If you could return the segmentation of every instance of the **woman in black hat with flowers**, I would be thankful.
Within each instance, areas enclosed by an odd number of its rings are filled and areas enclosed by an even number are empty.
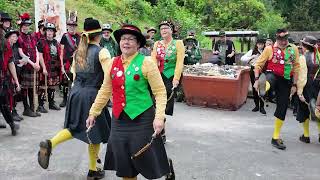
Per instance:
[[[55,93],[54,87],[59,85],[60,81],[61,66],[60,57],[60,46],[58,42],[55,38],[56,29],[55,25],[51,23],[47,23],[44,28],[45,34],[46,39],[40,39],[38,42],[37,47],[39,54],[40,63],[42,68],[42,73],[39,79],[40,86],[47,86],[48,94],[44,94],[44,91],[39,92],[39,104],[38,111],[42,113],[49,113],[44,107],[45,96],[49,97],[48,98],[49,104],[49,109],[56,110],[61,110],[55,103],[54,97]],[[47,76],[47,85],[45,79]]]
[[[152,58],[155,60],[158,65],[162,78],[166,88],[167,96],[168,100],[165,112],[167,116],[168,115],[172,116],[174,107],[174,96],[176,95],[170,96],[174,88],[178,87],[182,73],[183,69],[185,54],[185,48],[182,40],[177,40],[173,39],[172,35],[175,31],[175,27],[173,23],[169,21],[162,21],[159,25],[160,32],[162,40],[155,42],[152,54]],[[162,135],[164,142],[166,141],[165,130],[163,130]],[[171,99],[168,98],[171,96]]]
[[[142,174],[146,179],[156,179],[168,174],[170,171],[166,151],[161,138],[158,136],[164,127],[164,114],[166,103],[166,96],[165,87],[163,83],[157,66],[151,58],[138,53],[139,48],[144,46],[146,42],[145,38],[138,27],[131,25],[124,25],[121,29],[114,31],[115,40],[120,44],[122,55],[115,58],[107,64],[104,82],[90,111],[90,115],[87,121],[87,127],[90,127],[99,122],[96,118],[105,106],[112,93],[113,101],[113,117],[111,123],[111,131],[106,156],[105,165],[105,169],[111,170],[115,170],[117,175],[125,180],[136,180],[138,174]],[[131,158],[149,142],[153,139],[151,146],[138,157]],[[154,106],[150,91],[150,87],[156,101],[156,109]],[[166,178],[172,180],[172,174]]]
[[[316,47],[317,39],[312,36],[306,36],[301,42],[302,46],[303,54],[300,58],[300,67],[299,76],[297,84],[297,94],[300,100],[299,102],[297,114],[297,121],[301,123],[303,128],[303,135],[300,136],[299,140],[305,143],[310,143],[309,129],[310,113],[314,113],[309,110],[310,106],[308,108],[308,104],[312,104],[312,101],[315,102],[320,88],[320,78],[319,69],[320,61]],[[320,122],[317,120],[319,139],[320,143]]]
[[[108,121],[110,121],[110,115],[106,108],[101,109],[102,113],[97,118],[97,123],[87,131],[86,122],[90,108],[103,82],[107,70],[106,68],[111,61],[109,52],[105,49],[100,47],[99,44],[102,30],[98,20],[91,18],[86,18],[84,24],[84,32],[82,33],[78,49],[75,53],[75,57],[72,67],[72,71],[74,74],[74,85],[71,90],[66,109],[65,120],[65,128],[57,133],[54,137],[49,140],[42,141],[40,144],[40,149],[38,155],[38,161],[41,167],[45,169],[48,167],[51,153],[53,148],[54,148],[59,144],[68,140],[75,138],[89,144],[88,148],[89,154],[89,171],[86,179],[92,180],[104,178],[104,171],[97,167],[97,163],[100,147],[100,143],[105,143],[108,141],[109,133],[109,128]]]

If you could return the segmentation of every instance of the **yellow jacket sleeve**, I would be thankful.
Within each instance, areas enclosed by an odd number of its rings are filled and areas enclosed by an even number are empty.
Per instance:
[[[96,117],[100,115],[102,113],[101,112],[106,105],[111,96],[112,90],[111,78],[110,75],[112,64],[113,60],[112,62],[110,54],[108,51],[108,50],[103,48],[100,52],[99,55],[99,60],[101,64],[104,74],[104,78],[103,83],[97,95],[94,103],[93,103],[89,112],[89,115],[92,116]]]
[[[299,74],[297,82],[297,94],[300,95],[303,93],[303,90],[307,82],[307,76],[308,70],[307,68],[305,56],[301,55],[303,56],[300,56],[299,61],[300,66],[298,74]]]
[[[255,69],[260,70],[260,71],[264,68],[265,64],[268,60],[272,58],[272,51],[273,53],[272,47],[268,47],[270,46],[266,47],[262,53],[257,60],[255,64]]]
[[[153,51],[152,49],[151,55],[152,59],[156,64],[157,66],[158,63],[156,58],[157,52],[157,46],[159,41],[156,41],[154,44]]]
[[[293,64],[293,72],[298,74],[299,76],[300,68],[300,61],[299,63],[300,59],[300,56],[298,48],[294,45],[293,44],[293,48],[295,53],[295,60],[296,60]]]
[[[174,75],[174,79],[179,81],[183,70],[184,64],[185,52],[185,48],[182,40],[177,40],[176,42],[177,54],[177,58],[175,70]]]
[[[157,66],[154,62],[151,57],[145,57],[142,68],[142,72],[145,78],[147,79],[152,91],[152,92],[155,97],[156,103],[156,111],[155,118],[163,120],[165,116],[165,110],[167,101],[167,97],[166,90],[159,71]]]

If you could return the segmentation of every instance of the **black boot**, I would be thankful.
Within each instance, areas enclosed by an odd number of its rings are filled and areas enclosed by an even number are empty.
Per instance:
[[[49,109],[54,110],[61,110],[61,108],[56,105],[54,99],[54,90],[52,89],[48,89],[48,94],[49,100],[48,98],[49,102]]]
[[[49,109],[54,110],[61,110],[61,108],[56,105],[55,102],[49,102]]]
[[[40,117],[41,116],[40,112],[34,110],[34,107],[31,107],[31,111],[35,113],[37,117]]]
[[[19,116],[16,110],[14,108],[12,111],[12,116],[13,120],[18,122],[23,120],[23,118]]]
[[[43,107],[45,106],[40,106],[37,108],[37,112],[44,113],[48,113],[48,110]]]
[[[286,149],[286,146],[284,145],[282,140],[280,139],[274,139],[272,138],[271,142],[272,146],[273,146],[279,149],[284,150]]]
[[[168,161],[169,159],[169,169],[170,171],[168,175],[167,174],[165,180],[175,180],[175,172],[174,171],[172,159],[169,158]]]
[[[20,128],[18,124],[12,123],[9,124],[9,125],[11,129],[11,132],[12,136],[16,136],[19,128]]]
[[[29,108],[29,107],[25,109],[23,113],[24,116],[33,117],[37,117],[38,115],[34,112]]]
[[[61,107],[65,107],[67,102],[68,90],[68,88],[66,87],[62,88],[64,89],[63,92],[63,100],[59,106]]]
[[[102,170],[98,169],[97,171],[89,170],[87,177],[87,180],[94,180],[103,179],[105,177],[105,173],[104,170]]]
[[[260,97],[264,97],[266,93],[266,80],[267,82],[266,75],[263,73],[262,73],[259,78],[258,81],[258,93]]]
[[[256,112],[259,111],[259,107],[257,106],[256,105],[254,109],[252,109],[252,112]]]
[[[64,97],[63,100],[59,106],[61,107],[65,107],[67,102],[66,103],[66,99]]]
[[[306,137],[303,135],[302,134],[299,138],[300,141],[306,143],[310,143],[310,137]]]
[[[40,143],[40,149],[38,153],[38,162],[40,166],[44,169],[47,169],[49,165],[50,158],[52,149],[52,145],[50,140],[46,140],[41,142]]]
[[[261,107],[260,108],[260,113],[263,113],[261,114],[266,115],[266,112],[263,106]]]

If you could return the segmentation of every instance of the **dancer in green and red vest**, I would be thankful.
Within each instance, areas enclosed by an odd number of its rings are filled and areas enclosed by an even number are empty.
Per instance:
[[[63,96],[63,100],[59,106],[61,107],[65,107],[66,106],[70,85],[72,83],[73,79],[72,74],[70,70],[73,60],[73,57],[74,53],[78,46],[80,39],[80,35],[76,32],[77,22],[73,20],[68,20],[67,23],[67,30],[68,32],[63,35],[60,43],[61,47],[61,52],[60,56],[61,64],[62,77],[61,81]]]
[[[162,21],[159,25],[160,33],[163,40],[155,42],[153,50],[152,55],[153,60],[157,63],[164,83],[166,87],[167,94],[167,98],[169,98],[174,88],[176,88],[179,84],[183,69],[185,54],[185,48],[182,40],[174,40],[172,35],[175,31],[175,27],[173,23],[169,21]],[[170,99],[168,99],[167,105],[165,113],[171,116],[173,115],[174,103],[174,99],[175,95]],[[166,141],[165,129],[163,130],[162,135],[164,142]]]
[[[60,131],[51,139],[45,140],[40,143],[40,149],[38,153],[38,163],[43,169],[48,169],[51,153],[55,147],[59,144],[69,140],[75,138],[88,144],[89,160],[89,171],[87,175],[87,180],[95,180],[104,178],[105,174],[102,168],[97,165],[97,162],[101,162],[99,158],[100,143],[107,143],[109,136],[109,125],[111,118],[107,108],[103,108],[101,115],[97,116],[97,124],[88,131],[87,132],[86,122],[91,106],[106,75],[107,64],[111,62],[111,58],[108,50],[99,46],[102,30],[98,20],[91,18],[86,18],[84,24],[84,30],[81,35],[80,42],[78,48],[75,52],[75,57],[71,69],[74,76],[74,84],[71,89],[66,108],[64,129]]]
[[[90,111],[90,115],[87,121],[87,127],[90,127],[97,123],[96,118],[107,103],[112,93],[113,101],[113,117],[111,123],[111,131],[107,149],[105,164],[105,169],[110,170],[115,170],[117,176],[121,177],[125,180],[136,180],[139,173],[148,179],[157,179],[167,175],[166,179],[173,179],[174,174],[172,169],[170,170],[167,156],[164,145],[160,136],[158,136],[164,127],[164,121],[166,101],[166,96],[165,87],[157,66],[151,58],[138,53],[138,50],[145,45],[146,40],[139,28],[133,25],[125,25],[120,29],[115,31],[114,36],[116,40],[120,45],[122,55],[116,57],[110,62],[107,65],[103,84]],[[132,158],[133,155],[152,140],[152,146],[137,159]],[[156,106],[154,107],[153,101],[150,91],[150,87],[156,102]],[[172,166],[172,160],[169,161]]]
[[[298,74],[300,65],[299,64],[299,55],[298,48],[294,45],[289,43],[288,40],[289,32],[285,29],[278,29],[276,35],[276,43],[272,46],[267,46],[259,57],[255,65],[255,81],[254,86],[258,91],[260,96],[264,96],[266,92],[266,87],[270,85],[272,89],[276,92],[276,110],[274,114],[275,118],[274,131],[271,143],[274,147],[284,150],[286,147],[283,142],[280,138],[280,134],[281,128],[285,119],[286,114],[290,95],[296,94],[297,86]],[[267,63],[266,73],[260,74],[264,67]]]

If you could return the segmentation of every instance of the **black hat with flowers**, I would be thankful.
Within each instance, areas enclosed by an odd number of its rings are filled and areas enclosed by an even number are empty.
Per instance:
[[[175,29],[175,25],[170,21],[165,20],[167,21],[163,21],[159,24],[159,28],[160,30],[161,26],[166,25],[170,27],[174,34],[176,32]]]
[[[122,26],[121,29],[116,30],[113,34],[117,42],[120,43],[121,36],[125,34],[130,34],[136,36],[137,40],[140,44],[140,47],[143,47],[146,43],[146,39],[144,35],[142,33],[140,29],[136,26],[130,24],[126,24]]]

